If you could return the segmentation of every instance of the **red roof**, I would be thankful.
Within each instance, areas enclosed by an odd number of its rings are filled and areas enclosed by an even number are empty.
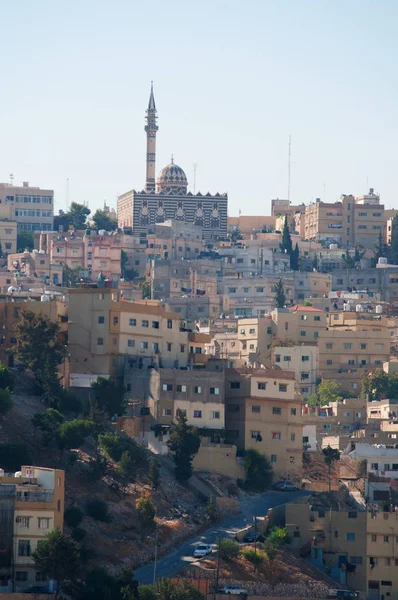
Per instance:
[[[244,368],[227,368],[225,371],[226,375],[232,375],[235,373],[238,375],[250,375],[254,377],[261,377],[277,379],[288,380],[295,380],[295,372],[286,370],[278,369],[254,369],[248,368],[242,367]]]
[[[296,305],[291,308],[292,313],[293,312],[301,311],[310,312],[324,312],[321,310],[311,306]]]

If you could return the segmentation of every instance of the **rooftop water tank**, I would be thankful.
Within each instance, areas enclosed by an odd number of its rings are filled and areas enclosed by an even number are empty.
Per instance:
[[[0,477],[3,477],[4,475],[4,470],[0,468]]]
[[[329,247],[330,250],[336,250],[338,247],[338,245],[336,244],[330,244]]]
[[[363,310],[364,310],[362,305],[361,304],[357,304],[356,307],[356,312],[363,312]]]
[[[50,297],[48,295],[44,294],[41,297],[41,301],[44,302],[48,302],[50,301]]]
[[[13,293],[17,291],[17,288],[13,286],[10,286],[7,291],[9,292],[7,293]]]
[[[16,473],[15,471],[15,476],[16,478],[20,478],[22,476],[22,472],[21,471],[17,471]]]
[[[106,231],[103,229],[102,229],[98,231],[98,234],[103,236],[104,234],[105,236]]]
[[[343,310],[346,311],[351,311],[352,309],[352,307],[350,303],[348,302],[343,305]]]
[[[378,264],[386,264],[384,265],[388,264],[387,258],[383,257],[380,257],[378,260]]]
[[[376,314],[382,314],[383,310],[382,305],[376,305],[376,306],[375,310]]]

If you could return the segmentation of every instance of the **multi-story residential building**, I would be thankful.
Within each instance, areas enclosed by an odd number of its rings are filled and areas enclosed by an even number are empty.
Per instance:
[[[312,204],[305,207],[305,239],[329,244],[336,243],[344,248],[353,248],[357,246],[364,249],[368,248],[372,249],[377,244],[380,233],[384,234],[384,206],[379,204],[380,199],[371,189],[371,194],[356,199],[351,195],[343,195],[337,203],[325,203],[318,199]]]
[[[180,318],[186,320],[190,323],[195,323],[196,321],[213,319],[223,314],[228,314],[230,311],[230,300],[228,295],[214,294],[216,295],[204,295],[190,296],[186,295],[179,297],[169,297],[167,301],[167,307],[173,312],[178,314]]]
[[[15,253],[17,250],[17,223],[14,219],[13,214],[13,208],[11,204],[6,202],[2,203],[0,199],[0,235],[1,253],[6,256],[10,253]],[[0,192],[1,194],[1,187]]]
[[[56,263],[52,263],[50,259],[50,255],[44,253],[44,251],[33,250],[32,252],[26,252],[8,255],[7,260],[8,269],[12,272],[15,277],[26,276],[36,277],[45,283],[52,283],[57,285],[62,283],[63,266],[61,262]]]
[[[290,257],[284,254],[275,252],[270,248],[264,248],[260,246],[249,246],[241,247],[236,246],[232,247],[222,247],[218,249],[218,254],[222,260],[222,276],[235,276],[239,273],[240,276],[247,277],[259,276],[272,273],[278,270],[285,271],[290,269]]]
[[[162,223],[155,224],[153,232],[147,232],[147,258],[152,259],[158,258],[163,259],[179,260],[183,258],[185,260],[197,259],[199,255],[205,248],[203,238],[203,227],[174,220],[169,220]]]
[[[319,407],[304,405],[302,414],[304,424],[315,425],[318,435],[335,435],[348,434],[352,432],[357,431],[366,424],[366,401],[360,398],[348,398],[340,402],[333,402],[326,406]]]
[[[387,361],[390,355],[391,337],[386,317],[380,314],[373,314],[358,312],[329,312],[327,318],[328,329],[319,333],[320,374],[324,379],[336,379],[341,385],[343,391],[353,393],[360,391],[362,374],[373,368],[382,368],[383,363]]]
[[[296,390],[295,374],[292,372],[274,369],[227,369],[225,373],[226,381],[225,395],[226,413],[226,428],[229,437],[233,438],[238,448],[243,449],[253,448],[268,456],[277,477],[297,478],[301,476],[302,462],[302,430],[301,409],[302,397]]]
[[[398,301],[398,272],[396,266],[388,266],[384,268],[365,268],[360,270],[354,269],[337,269],[332,272],[332,284],[334,290],[361,291],[368,290],[368,291],[380,293],[382,301],[390,302],[396,308]],[[378,266],[383,267],[383,265]]]
[[[30,187],[28,182],[24,182],[22,186],[17,186],[12,184],[0,183],[0,203],[8,205],[12,207],[12,220],[16,221],[18,225],[18,231],[25,229],[29,231],[51,231],[53,227],[53,217],[54,195],[53,190],[46,190],[35,187]]]
[[[200,297],[208,295],[216,295],[218,291],[217,282],[221,274],[221,266],[219,260],[214,260],[204,259],[191,261],[179,260],[157,260],[147,269],[147,281],[152,283],[153,291],[153,299],[180,298],[183,296],[196,297]]]
[[[181,326],[180,316],[165,309],[160,301],[140,301],[132,302],[121,300],[120,291],[108,288],[84,288],[69,289],[69,329],[68,346],[70,354],[70,368],[72,374],[101,375],[119,379],[123,378],[126,360],[131,368],[145,368],[153,366],[176,368],[185,368],[189,365],[203,364],[210,358],[204,354],[205,344],[211,340],[209,336],[193,332]]]
[[[224,277],[220,283],[221,293],[229,296],[231,304],[231,313],[239,317],[252,317],[263,316],[275,308],[275,287],[282,278],[287,304],[292,304],[294,296],[294,278],[292,273],[288,272],[280,276],[278,275],[251,277]]]
[[[48,591],[48,582],[46,576],[36,568],[32,556],[38,545],[48,532],[55,529],[62,530],[64,513],[64,471],[42,467],[28,466],[22,466],[21,471],[14,474],[6,475],[0,468],[0,545],[2,553],[0,584],[0,592],[22,591],[26,588],[34,587]]]
[[[260,231],[266,230],[270,231],[275,230],[276,216],[250,216],[240,215],[237,217],[228,217],[228,231],[231,235],[234,231],[239,231],[243,235],[248,235]]]
[[[305,399],[311,394],[315,393],[319,371],[319,351],[317,345],[297,345],[295,346],[274,346],[271,348],[270,365],[273,368],[278,367],[285,370],[294,371],[299,390]]]

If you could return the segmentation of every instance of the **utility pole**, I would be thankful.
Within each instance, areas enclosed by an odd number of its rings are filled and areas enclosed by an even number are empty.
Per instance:
[[[217,561],[216,580],[216,593],[217,593],[219,586],[219,579],[220,561],[220,550],[221,538],[219,537],[217,541],[218,551]]]
[[[257,518],[258,517],[254,516],[254,533],[255,541],[254,539],[255,557],[254,568],[254,572],[256,572],[257,568]]]
[[[154,559],[153,578],[153,585],[155,585],[156,581],[156,576],[157,558],[158,538],[158,524],[156,524],[155,533],[155,548]]]

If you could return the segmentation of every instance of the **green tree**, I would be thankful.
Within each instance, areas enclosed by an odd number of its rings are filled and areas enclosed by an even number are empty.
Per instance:
[[[193,458],[198,451],[200,446],[200,436],[195,428],[187,424],[187,419],[184,413],[178,408],[176,418],[176,423],[172,423],[169,440],[167,444],[173,456],[175,464],[175,470],[176,478],[180,481],[186,481],[191,477],[193,469],[192,464]]]
[[[151,484],[152,488],[154,489],[158,489],[160,482],[160,468],[158,459],[156,457],[152,457],[150,464],[149,477]]]
[[[12,443],[0,444],[0,463],[3,469],[10,472],[19,470],[22,465],[28,465],[32,463],[31,449],[24,443],[20,443],[10,442]]]
[[[347,249],[345,253],[342,254],[342,258],[344,263],[345,268],[350,269],[356,268],[355,267],[356,265],[354,256],[351,255],[348,249]]]
[[[156,525],[155,521],[156,509],[149,494],[147,493],[136,499],[136,509],[138,514],[140,526],[141,534],[141,540],[143,541],[146,534],[150,533],[154,530]]]
[[[358,265],[364,256],[364,251],[360,251],[358,247],[359,246],[355,246],[355,250],[354,259],[355,263]]]
[[[14,377],[9,368],[2,364],[0,364],[0,388],[3,389],[7,389],[11,391],[13,390],[14,384]]]
[[[138,285],[142,292],[142,298],[145,299],[151,299],[151,287],[150,283],[146,282],[143,282]]]
[[[388,245],[385,241],[382,231],[380,230],[378,238],[378,243],[374,247],[374,255],[372,259],[372,266],[375,267],[378,262],[379,258],[389,258],[390,253],[390,249]]]
[[[292,251],[291,255],[290,256],[290,266],[292,270],[298,271],[299,269],[299,250],[298,243],[296,243],[295,247]]]
[[[322,452],[324,459],[325,462],[328,467],[329,492],[330,494],[331,490],[331,468],[334,463],[340,459],[340,453],[338,449],[334,449],[329,446],[328,447],[323,449]]]
[[[239,554],[239,543],[229,538],[218,538],[217,543],[218,550],[220,558],[224,560],[230,560],[237,557]]]
[[[13,401],[11,391],[8,389],[0,389],[0,416],[4,416],[5,415],[12,409],[13,405]]]
[[[59,428],[57,434],[57,442],[58,446],[61,450],[65,449],[78,448],[84,444],[86,438],[92,433],[93,425],[90,421],[82,419],[76,419],[74,420],[62,423]]]
[[[194,587],[185,579],[174,580],[166,579],[161,579],[153,586],[147,585],[138,587],[138,596],[139,600],[205,600],[205,596],[200,591]],[[131,600],[132,596],[127,596],[127,599],[123,598],[123,600]]]
[[[286,527],[273,526],[266,540],[266,541],[271,544],[278,548],[285,544],[290,543],[291,540],[288,534]]]
[[[103,522],[111,522],[111,517],[108,511],[108,507],[106,503],[99,499],[94,499],[87,502],[86,507],[86,511],[89,516],[96,520]]]
[[[280,248],[281,252],[283,252],[291,256],[292,252],[293,252],[293,248],[291,236],[288,225],[287,215],[285,215],[285,219],[283,228],[282,233],[282,239],[280,244]]]
[[[128,255],[123,249],[121,252],[121,276],[127,281],[131,281],[135,279],[139,276],[139,274],[137,270],[129,266],[129,260]]]
[[[34,240],[33,235],[30,231],[22,230],[18,233],[17,238],[17,252],[24,252],[25,250],[32,251],[34,247]]]
[[[40,429],[42,436],[42,442],[44,446],[48,446],[54,438],[58,431],[61,425],[65,421],[63,416],[57,409],[49,408],[42,413],[35,413],[32,418],[31,422],[35,429]]]
[[[92,217],[93,221],[97,230],[114,231],[117,227],[117,222],[109,217],[108,213],[98,208]]]
[[[362,380],[361,396],[369,401],[379,400],[390,396],[390,391],[392,391],[392,383],[395,383],[396,377],[393,378],[386,373],[383,369],[376,369],[376,370],[363,374]],[[398,397],[396,394],[398,391],[395,384],[393,390],[395,395],[390,397]]]
[[[81,265],[74,267],[69,267],[65,262],[62,266],[62,272],[63,286],[69,288],[76,288],[78,283],[80,282],[80,274],[83,269]]]
[[[391,224],[392,222],[391,229],[391,239],[389,253],[389,257],[388,255],[389,261],[393,264],[398,264],[398,215],[395,215],[392,219]]]
[[[78,579],[80,570],[80,561],[79,546],[72,538],[56,529],[47,534],[44,539],[41,540],[36,549],[32,554],[33,559],[38,570],[44,573],[48,578],[56,581],[57,583],[55,598],[59,598],[64,584],[68,582],[73,582]]]
[[[329,379],[323,379],[319,385],[318,385],[315,393],[309,395],[307,402],[309,406],[323,406],[327,405],[332,402],[342,402],[344,398],[341,394],[341,387],[335,380]]]
[[[14,356],[23,363],[24,367],[30,370],[45,394],[51,399],[59,392],[60,388],[58,372],[58,368],[62,363],[66,354],[66,349],[64,344],[59,337],[59,327],[57,323],[51,321],[46,317],[39,314],[37,315],[30,311],[21,311],[19,320],[14,327],[16,341],[11,350]]]
[[[66,524],[70,527],[77,527],[81,522],[84,516],[83,511],[79,507],[75,506],[71,506],[66,508],[64,512],[64,520]]]
[[[275,294],[275,299],[276,307],[279,308],[284,308],[286,304],[286,298],[283,283],[281,278],[276,285],[275,285],[273,290]]]
[[[125,398],[125,387],[112,381],[108,378],[98,376],[97,381],[90,384],[94,392],[95,401],[100,409],[106,412],[110,418],[115,415],[123,415],[126,409],[127,401]]]
[[[264,491],[271,485],[273,477],[273,472],[271,464],[267,457],[254,449],[247,449],[244,455],[244,464],[246,471],[246,478],[244,486],[248,491],[255,491],[259,492]]]
[[[212,522],[216,522],[218,518],[218,512],[216,503],[213,496],[211,496],[208,501],[207,505],[206,506],[206,512]]]
[[[121,458],[118,469],[122,477],[125,482],[134,482],[136,473],[136,466],[132,457],[129,451],[124,451]]]
[[[68,221],[70,225],[72,225],[75,230],[80,230],[86,228],[86,220],[90,213],[91,212],[89,208],[82,204],[76,203],[77,202],[72,202],[70,207],[68,211],[65,216],[66,216]]]

